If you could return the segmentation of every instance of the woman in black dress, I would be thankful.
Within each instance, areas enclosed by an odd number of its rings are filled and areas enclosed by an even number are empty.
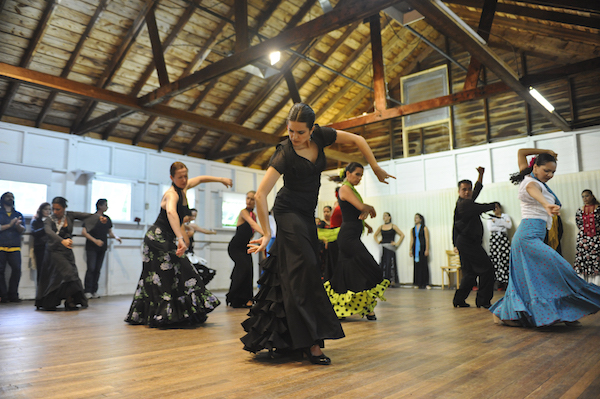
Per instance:
[[[33,249],[36,268],[36,283],[39,284],[43,262],[46,244],[48,240],[45,232],[44,221],[51,215],[51,204],[47,202],[43,202],[39,207],[34,218],[32,218],[31,225],[31,233],[33,237]]]
[[[183,234],[182,223],[185,216],[189,214],[186,191],[201,183],[219,182],[230,188],[232,179],[208,176],[198,176],[188,180],[188,170],[184,163],[176,162],[171,165],[170,172],[172,185],[165,193],[161,201],[161,209],[156,221],[148,230],[144,238],[143,251],[143,270],[130,309],[125,321],[132,324],[154,327],[165,327],[181,325],[193,325],[203,323],[208,315],[220,302],[204,285],[202,278],[187,259],[182,259],[187,248]]]
[[[414,260],[414,286],[421,289],[425,288],[430,289],[429,280],[428,256],[429,254],[429,233],[428,229],[425,225],[425,219],[421,214],[417,213],[414,218],[415,225],[411,230],[410,255]]]
[[[320,351],[325,339],[336,339],[344,336],[341,326],[321,283],[318,252],[318,241],[314,216],[320,185],[320,175],[327,164],[323,148],[336,142],[356,145],[368,161],[379,180],[383,182],[390,176],[378,165],[367,143],[361,136],[314,125],[315,113],[307,104],[297,103],[291,108],[287,121],[288,139],[278,146],[270,161],[268,169],[256,193],[258,217],[265,236],[250,243],[260,244],[249,248],[250,252],[263,251],[271,237],[268,216],[267,196],[283,173],[285,186],[277,193],[274,208],[274,216],[277,223],[277,235],[269,256],[262,264],[264,272],[259,281],[261,286],[247,320],[242,325],[247,333],[242,339],[244,349],[255,353],[263,349],[282,351],[300,349],[304,350],[313,364],[329,365],[332,361]]]
[[[338,236],[339,257],[333,277],[325,283],[325,288],[338,318],[344,318],[355,314],[366,315],[368,320],[376,320],[374,309],[377,303],[377,299],[385,300],[383,295],[390,282],[384,276],[381,268],[362,242],[360,238],[365,227],[370,234],[374,230],[363,221],[369,216],[376,217],[376,212],[372,206],[364,203],[360,195],[355,188],[362,179],[364,169],[362,165],[352,161],[338,177],[331,178],[337,181],[344,180],[339,190],[339,203],[342,213],[343,221]]]
[[[381,245],[382,249],[382,254],[380,263],[380,267],[382,268],[384,278],[390,281],[390,287],[399,286],[399,276],[396,259],[396,250],[401,244],[405,237],[404,233],[396,225],[392,223],[392,218],[389,212],[384,212],[383,216],[384,224],[377,229],[374,235],[374,237],[378,244],[388,244],[386,245]],[[396,235],[400,236],[396,241]],[[382,239],[378,239],[380,235]]]
[[[248,308],[252,306],[253,288],[253,264],[251,255],[247,251],[249,243],[256,230],[262,235],[262,230],[256,222],[256,217],[254,213],[255,203],[255,191],[249,191],[246,195],[246,208],[241,211],[237,219],[236,233],[228,245],[228,253],[230,257],[234,262],[234,267],[231,274],[231,283],[229,291],[226,297],[226,303],[234,308]]]
[[[46,248],[42,265],[37,271],[40,275],[37,287],[35,305],[37,309],[54,310],[64,301],[65,310],[79,310],[78,304],[83,308],[88,308],[88,302],[84,294],[84,288],[79,277],[74,255],[72,249],[73,224],[75,219],[82,220],[95,217],[103,224],[107,219],[96,214],[66,211],[68,201],[62,197],[55,197],[52,201],[52,216],[47,218],[44,222],[44,229],[47,239]]]

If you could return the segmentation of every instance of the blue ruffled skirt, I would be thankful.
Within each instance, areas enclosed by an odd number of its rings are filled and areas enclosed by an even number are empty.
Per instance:
[[[505,296],[493,305],[489,310],[501,319],[518,321],[524,326],[533,326],[538,327],[551,325],[555,323],[575,321],[584,316],[595,313],[600,309],[600,287],[586,282],[577,275],[570,264],[554,250],[543,242],[546,230],[546,221],[539,219],[523,219],[513,238],[510,254],[510,262],[509,281]]]

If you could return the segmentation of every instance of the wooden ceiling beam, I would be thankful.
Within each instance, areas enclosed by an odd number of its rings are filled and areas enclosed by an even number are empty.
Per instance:
[[[252,47],[216,62],[198,71],[187,77],[174,82],[169,85],[155,90],[140,99],[140,105],[149,106],[165,101],[167,97],[175,96],[197,85],[230,72],[268,55],[271,51],[284,49],[307,40],[315,38],[353,22],[367,17],[397,2],[397,0],[373,0],[366,2],[362,0],[348,0],[341,3],[332,11],[313,20],[281,33],[277,36]]]
[[[586,17],[574,14],[547,10],[543,9],[527,7],[518,5],[499,3],[496,9],[497,12],[547,21],[577,26],[600,29],[600,18]],[[482,0],[444,0],[448,3],[465,6],[482,9]]]
[[[497,5],[497,0],[484,0],[484,2],[477,32],[487,43],[489,38],[496,9]],[[479,76],[481,72],[481,63],[476,58],[472,57],[471,58],[463,87],[463,90],[469,90],[475,88],[479,80]]]
[[[385,76],[383,56],[383,48],[381,34],[381,25],[379,12],[369,18],[371,51],[372,59],[373,83],[375,106],[377,110],[382,111],[387,108],[387,96],[385,80]]]
[[[146,15],[145,19],[153,53],[153,59],[156,69],[160,86],[165,86],[170,83],[165,61],[164,57],[164,53],[166,49],[161,42],[155,14],[155,10],[158,5],[158,2]]]
[[[448,14],[439,4],[428,1],[406,0],[407,3],[424,16],[426,20],[430,25],[435,26],[437,30],[443,32],[448,37],[452,37],[460,43],[472,56],[476,58],[537,111],[560,130],[567,131],[573,130],[569,125],[557,112],[550,112],[539,103],[530,93],[528,88],[523,86],[515,72],[486,45],[483,44]]]
[[[600,13],[600,4],[594,1],[586,0],[521,0],[522,2],[532,4],[551,7],[561,8],[585,12],[591,12]]]
[[[110,0],[102,0],[96,9],[94,14],[89,21],[77,44],[60,76],[67,79],[80,54],[87,39],[99,18],[105,10]],[[39,129],[53,104],[58,93],[53,90],[50,94],[37,118],[35,126]]]
[[[291,70],[287,69],[283,74],[285,78],[287,84],[288,90],[290,97],[294,103],[301,103],[302,101],[297,84]]]
[[[58,4],[58,0],[50,0],[45,8],[38,24],[29,42],[28,47],[20,61],[19,66],[23,68],[28,68],[40,42],[48,26],[48,23],[52,16],[55,9]],[[0,106],[0,119],[5,114],[16,94],[20,86],[18,82],[11,83],[4,96],[4,98]],[[2,3],[2,8],[5,6]]]
[[[142,29],[146,15],[158,0],[148,0],[143,6],[121,43],[117,50],[113,55],[109,64],[105,69],[103,73],[98,80],[96,86],[103,89],[107,87],[114,75],[121,65],[129,51]],[[77,131],[80,124],[84,122],[90,117],[94,110],[97,102],[89,99],[81,108],[71,128],[72,131]]]
[[[247,0],[234,0],[234,5],[233,5],[235,17],[235,31],[236,39],[234,49],[236,53],[247,49],[250,45],[250,38],[248,30],[248,5]]]

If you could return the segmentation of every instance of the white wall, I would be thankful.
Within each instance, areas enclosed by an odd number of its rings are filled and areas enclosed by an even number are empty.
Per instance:
[[[192,204],[199,210],[197,223],[201,226],[218,230],[218,234],[206,236],[196,232],[196,254],[209,260],[209,266],[217,270],[217,275],[208,287],[214,289],[225,289],[229,287],[229,278],[233,264],[227,253],[227,245],[235,230],[220,228],[222,191],[245,193],[250,190],[255,190],[264,175],[264,171],[240,167],[169,153],[159,153],[149,149],[0,122],[0,180],[8,180],[48,184],[47,201],[58,195],[68,199],[70,211],[88,211],[91,198],[91,179],[106,179],[132,183],[132,219],[138,217],[142,220],[139,225],[133,222],[113,222],[115,233],[125,239],[121,245],[111,240],[100,280],[99,295],[129,294],[134,292],[141,270],[141,245],[144,233],[157,217],[162,194],[161,184],[170,184],[169,167],[175,161],[185,162],[191,176],[203,174],[230,178],[234,181],[232,189],[216,183],[205,184],[196,188],[196,204]],[[35,272],[29,269],[29,235],[24,235],[22,248],[23,272],[19,292],[22,298],[35,298]],[[75,254],[80,276],[84,276],[86,269],[83,246],[86,240],[79,236],[82,228],[77,223],[74,233]],[[30,215],[26,215],[26,223],[29,231]],[[255,276],[257,276],[258,262],[255,256]],[[273,192],[268,199],[273,204],[274,196]],[[19,198],[16,198],[16,209],[19,210]]]
[[[429,264],[432,284],[441,284],[442,277],[440,267],[447,263],[445,251],[452,248],[451,232],[453,212],[457,196],[456,182],[463,179],[477,180],[477,166],[485,166],[484,188],[477,201],[482,202],[499,201],[513,220],[512,236],[521,219],[516,187],[509,183],[509,175],[517,171],[517,149],[530,147],[551,149],[558,153],[558,167],[556,176],[549,184],[563,202],[562,216],[564,227],[564,235],[562,241],[563,255],[572,264],[575,253],[575,241],[577,230],[574,220],[576,209],[582,205],[580,194],[583,189],[591,189],[596,195],[600,195],[600,158],[597,153],[600,146],[600,126],[566,133],[561,132],[523,138],[457,150],[383,162],[380,166],[397,178],[388,185],[379,183],[368,167],[362,182],[357,188],[365,202],[374,206],[378,214],[375,220],[367,220],[375,229],[383,223],[381,216],[386,211],[392,215],[393,221],[408,237],[397,251],[400,282],[410,284],[413,280],[413,262],[409,255],[409,234],[412,227],[415,213],[423,213],[431,236],[431,246]],[[328,181],[323,176],[318,215],[322,217],[323,205],[331,205],[335,200],[334,194],[335,184]],[[380,250],[371,235],[363,236],[363,241],[376,259],[380,259]],[[486,248],[490,237],[486,230],[483,243]]]

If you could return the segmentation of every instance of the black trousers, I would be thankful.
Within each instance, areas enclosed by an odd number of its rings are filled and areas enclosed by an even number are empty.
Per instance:
[[[457,249],[458,247],[461,264],[462,277],[460,285],[455,294],[453,304],[459,304],[465,302],[473,287],[477,285],[477,277],[479,277],[479,287],[476,300],[476,305],[481,306],[489,306],[493,296],[494,274],[494,268],[492,262],[480,243],[471,241],[459,235],[456,242]]]

